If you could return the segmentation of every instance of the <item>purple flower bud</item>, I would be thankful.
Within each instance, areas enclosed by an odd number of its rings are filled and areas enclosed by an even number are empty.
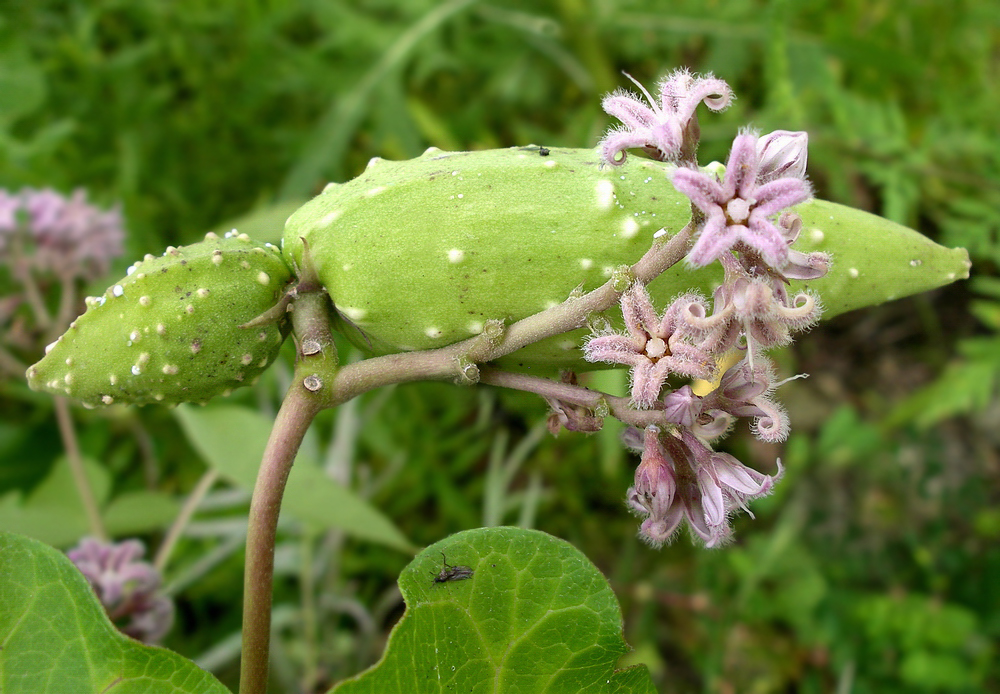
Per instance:
[[[782,177],[805,178],[807,160],[808,134],[802,131],[796,132],[778,130],[758,138],[756,145],[756,153],[759,161],[758,182],[762,183]]]

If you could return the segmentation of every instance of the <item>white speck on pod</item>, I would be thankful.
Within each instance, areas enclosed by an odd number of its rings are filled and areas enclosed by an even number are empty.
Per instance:
[[[331,212],[326,215],[319,220],[316,225],[316,228],[325,228],[331,225],[343,214],[343,210],[338,209]]]
[[[639,232],[640,226],[638,222],[632,217],[623,218],[621,225],[621,233],[624,238],[632,238]]]
[[[47,354],[54,348],[58,341],[58,340],[47,345],[44,349],[45,354]]]
[[[193,354],[198,354],[201,350],[202,347],[200,339],[194,339],[191,344],[190,349]]]
[[[667,233],[665,229],[666,228],[660,228],[660,229],[655,232],[654,231],[653,238],[656,239],[663,237]]]
[[[264,368],[268,365],[268,361],[267,357],[265,357],[258,363],[258,367],[260,368]]]
[[[809,232],[809,237],[814,243],[818,243],[822,242],[825,238],[825,233],[821,229],[817,228],[812,228]]]
[[[167,364],[162,367],[162,372],[166,375],[175,375],[179,372],[179,368],[177,365],[173,365]]]
[[[65,364],[70,367],[74,364],[72,357],[70,357],[65,360]]]
[[[108,395],[104,395],[101,399],[104,405],[111,405],[114,401],[113,397]]]
[[[455,248],[448,250],[448,258],[449,262],[454,263],[459,263],[464,259],[465,253],[463,250]]]
[[[335,188],[339,185],[338,183],[334,182],[328,182],[324,187],[322,193],[326,193]]]
[[[258,335],[258,340],[262,342],[266,341],[267,337],[267,332],[265,331],[261,331]]]
[[[611,208],[614,202],[614,185],[611,180],[603,179],[597,182],[595,186],[596,205],[599,210],[606,210]]]
[[[193,314],[195,311],[195,307],[191,304],[190,304],[185,307],[186,314]]]
[[[129,339],[130,343],[138,342],[141,337],[141,332],[138,330],[133,330],[129,335]]]
[[[441,338],[442,332],[440,328],[434,327],[430,327],[424,330],[426,336],[433,339]]]
[[[550,159],[546,161],[543,165],[547,168],[555,168],[558,166],[558,162]]]
[[[378,186],[367,191],[363,196],[368,198],[373,197],[383,192],[387,189],[386,186]]]
[[[370,168],[374,166],[382,161],[382,157],[372,157],[367,164],[366,168]]]
[[[208,241],[218,240],[219,239],[218,235],[214,232],[209,231],[205,235],[205,240]]]
[[[195,294],[200,298],[207,298],[210,294],[210,290],[207,288],[199,288]]]
[[[559,342],[558,345],[560,348],[566,351],[572,350],[577,348],[576,342],[570,339],[566,339]]]
[[[150,359],[150,354],[148,353],[144,352],[140,354],[137,363],[144,366],[148,363]]]
[[[154,395],[154,399],[158,401],[161,401],[165,399],[164,395],[160,393],[158,393]]]
[[[156,332],[161,336],[165,336],[167,331],[166,332],[166,328],[164,324],[161,323],[156,325]]]
[[[473,321],[468,324],[468,329],[473,335],[480,334],[483,330],[483,323],[480,321]]]
[[[130,276],[134,273],[137,268],[138,263],[137,263],[130,266],[126,269],[126,276]]]
[[[909,262],[909,263],[911,267],[918,267],[922,264],[922,260],[918,259],[914,259]]]
[[[250,353],[244,353],[241,358],[241,363],[244,365],[248,365],[252,362],[253,358]]]
[[[140,365],[136,364],[131,367],[131,372],[133,375],[138,376],[142,373],[142,369]]]
[[[148,261],[153,260],[156,258],[152,254],[145,254],[144,256],[144,260]]]
[[[150,296],[144,295],[139,298],[139,303],[144,307],[148,307],[152,305],[152,300]]]
[[[256,280],[261,284],[267,286],[270,282],[270,276],[266,272],[262,271],[258,273]]]
[[[65,385],[70,386],[73,382],[73,375],[71,374],[66,374],[63,379]]]
[[[120,285],[115,285],[112,289],[112,294],[116,297],[120,297],[124,295],[124,288]]]
[[[594,263],[592,259],[587,258],[583,258],[579,261],[581,269],[587,270],[591,269]]]
[[[250,236],[244,233],[240,233],[237,237],[238,240],[245,242],[251,242]]]
[[[114,374],[110,374],[112,375],[109,375],[109,384],[113,386],[117,384],[117,378]]]
[[[860,274],[858,269],[856,268],[849,268],[848,271],[848,275],[852,278],[857,278]]]
[[[241,261],[241,267],[244,269],[250,269],[251,266],[249,262],[245,260]]]
[[[615,268],[611,266],[604,266],[602,269],[602,275],[605,277],[610,277],[614,274]]]
[[[212,263],[217,266],[221,265],[223,261],[223,254],[221,250],[215,250],[212,255]]]
[[[360,321],[367,315],[367,311],[364,309],[356,307],[340,307],[340,311],[353,321]]]

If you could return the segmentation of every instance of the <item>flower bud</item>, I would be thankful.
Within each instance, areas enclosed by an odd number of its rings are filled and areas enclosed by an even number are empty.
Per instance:
[[[804,179],[807,165],[807,156],[808,134],[803,131],[794,132],[782,130],[778,130],[758,138],[756,145],[756,153],[759,159],[758,185],[778,178],[789,177]]]

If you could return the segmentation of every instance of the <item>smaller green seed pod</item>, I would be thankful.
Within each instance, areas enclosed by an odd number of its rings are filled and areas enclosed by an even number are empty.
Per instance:
[[[274,360],[288,331],[287,320],[251,327],[240,327],[279,303],[292,276],[276,248],[257,246],[247,235],[231,233],[222,238],[210,233],[202,242],[179,248],[169,247],[162,257],[147,256],[129,269],[128,275],[97,297],[88,297],[86,310],[57,341],[48,347],[44,358],[26,371],[30,388],[70,397],[88,405],[202,402],[253,382]]]

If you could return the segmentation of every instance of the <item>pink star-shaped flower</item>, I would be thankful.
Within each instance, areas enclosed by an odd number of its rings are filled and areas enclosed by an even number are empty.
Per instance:
[[[785,234],[770,218],[787,208],[805,201],[811,196],[810,185],[799,175],[802,167],[797,164],[783,168],[773,160],[770,149],[758,149],[758,135],[746,130],[735,138],[726,166],[723,182],[706,173],[692,168],[681,168],[674,172],[673,183],[706,217],[695,243],[687,257],[689,264],[695,267],[705,266],[731,250],[748,249],[759,254],[766,264],[780,271],[789,261],[789,242]],[[797,152],[785,150],[785,156],[803,160]],[[786,174],[774,177],[778,169]]]
[[[707,354],[692,345],[691,340],[696,334],[683,317],[685,313],[692,313],[691,305],[696,305],[695,314],[704,315],[705,308],[700,297],[694,294],[686,294],[676,298],[661,318],[657,316],[645,287],[636,283],[621,296],[621,307],[628,334],[624,335],[616,333],[592,337],[584,346],[584,356],[588,361],[625,364],[632,367],[632,403],[641,408],[650,408],[656,402],[663,384],[671,373],[698,378],[709,378],[713,362]]]
[[[623,125],[610,131],[599,145],[603,158],[606,162],[617,166],[625,162],[625,149],[642,148],[653,157],[662,161],[693,160],[699,137],[699,131],[695,114],[697,106],[703,101],[712,111],[722,111],[731,103],[733,96],[727,83],[710,75],[700,77],[692,75],[686,70],[676,70],[659,83],[659,105],[641,84],[627,75],[639,88],[646,98],[645,102],[635,94],[624,90],[619,90],[605,97],[601,104],[606,112],[621,121]]]

